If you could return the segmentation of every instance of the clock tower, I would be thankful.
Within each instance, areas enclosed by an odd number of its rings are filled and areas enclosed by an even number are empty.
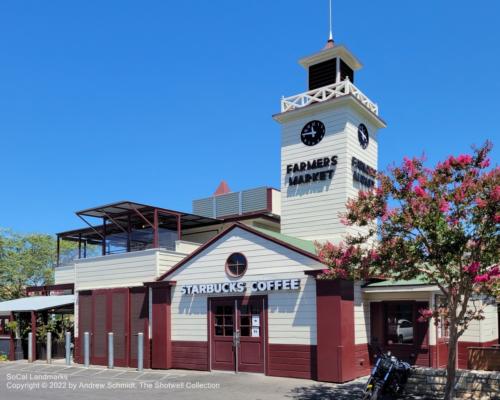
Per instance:
[[[386,126],[384,121],[380,118],[377,104],[370,100],[355,84],[355,74],[362,66],[360,62],[345,46],[335,44],[331,36],[324,49],[298,61],[308,72],[308,91],[281,99],[281,113],[272,117],[281,124],[281,233],[309,240],[340,242],[347,233],[355,233],[354,228],[343,225],[339,214],[344,213],[347,199],[356,196],[357,192],[374,186],[378,154],[377,134],[379,129]]]

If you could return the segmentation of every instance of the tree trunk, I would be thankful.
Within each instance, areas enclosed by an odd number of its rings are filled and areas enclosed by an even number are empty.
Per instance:
[[[455,393],[456,371],[457,349],[458,336],[456,327],[453,323],[450,327],[450,331],[448,347],[447,377],[447,380],[445,388],[444,400],[453,400]]]

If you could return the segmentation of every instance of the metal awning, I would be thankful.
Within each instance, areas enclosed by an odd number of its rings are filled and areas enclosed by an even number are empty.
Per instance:
[[[0,302],[0,315],[7,315],[11,312],[25,312],[47,310],[69,305],[74,305],[75,297],[74,295],[62,295],[58,296],[34,296],[28,297],[7,301]]]

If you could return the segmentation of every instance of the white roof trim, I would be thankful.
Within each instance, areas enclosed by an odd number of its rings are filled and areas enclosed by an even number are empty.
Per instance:
[[[440,290],[438,286],[434,285],[404,285],[400,286],[375,287],[372,288],[368,287],[362,289],[363,293],[390,293],[399,292],[397,293],[406,292],[439,292]]]

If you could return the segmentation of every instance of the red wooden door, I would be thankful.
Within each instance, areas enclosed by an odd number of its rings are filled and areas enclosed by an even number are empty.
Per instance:
[[[149,317],[148,298],[148,288],[130,288],[130,354],[129,367],[137,367],[137,333],[142,332],[144,336],[144,367],[149,367],[150,363],[149,358],[150,349],[149,340],[148,317]]]
[[[110,302],[111,316],[108,327],[108,332],[113,332],[114,340],[114,365],[120,367],[124,367],[128,366],[128,346],[129,340],[128,331],[129,309],[128,305],[129,301],[128,296],[128,289],[114,289],[108,293],[108,302]]]
[[[265,306],[263,297],[245,298],[237,300],[237,307],[236,314],[237,328],[240,334],[240,341],[238,351],[238,371],[247,372],[264,372],[264,353],[265,337],[264,312]]]
[[[92,333],[90,338],[91,352],[91,364],[98,365],[107,365],[107,323],[109,315],[108,314],[108,293],[105,291],[99,291],[97,290],[93,292],[93,310]]]
[[[235,356],[233,344],[233,335],[235,331],[234,319],[236,300],[232,299],[211,299],[211,316],[210,331],[211,341],[211,363],[212,369],[221,370],[226,370],[235,371]]]
[[[87,291],[85,292],[80,292],[78,295],[78,339],[75,343],[75,360],[79,363],[83,363],[84,352],[83,348],[84,344],[84,333],[87,332],[92,335],[93,311],[93,301],[92,292]]]

